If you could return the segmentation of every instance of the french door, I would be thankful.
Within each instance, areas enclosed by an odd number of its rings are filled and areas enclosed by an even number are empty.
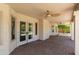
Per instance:
[[[34,28],[33,23],[29,22],[28,25],[28,42],[31,42],[33,39],[33,26]]]
[[[27,38],[27,23],[24,21],[20,21],[20,45],[27,43],[28,39]]]
[[[33,23],[28,22],[30,23],[28,23],[23,21],[20,21],[20,45],[30,42],[31,42],[31,41],[33,38]]]

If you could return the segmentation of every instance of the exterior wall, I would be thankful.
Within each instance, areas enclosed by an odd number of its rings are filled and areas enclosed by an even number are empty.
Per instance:
[[[16,32],[17,30],[16,30],[16,26],[15,26],[15,39],[14,40],[10,39],[10,45],[9,45],[9,53],[12,52],[17,47],[17,38],[16,38],[16,35],[17,33]],[[12,8],[10,8],[10,18],[12,16],[16,18],[16,11],[13,10]],[[15,24],[18,24],[16,22],[17,19],[15,21]],[[11,22],[11,19],[10,19],[10,22]],[[10,26],[10,29],[11,29],[11,26]],[[10,25],[12,24],[10,23]],[[10,34],[11,35],[11,33]],[[11,30],[10,31],[11,31]]]
[[[1,42],[0,49],[0,54],[9,54],[9,47],[10,37],[11,39],[10,34],[10,17],[9,12],[10,14],[9,10],[11,10],[8,8],[10,7],[4,4],[0,4],[0,11],[2,14],[2,18],[0,19],[1,25],[0,23],[1,27],[0,29],[1,33],[0,38]]]
[[[12,15],[15,17],[16,17],[16,22],[15,20],[16,23],[14,24],[16,24],[15,28],[16,26],[15,30],[16,28],[15,32],[16,30],[15,34],[16,32],[15,37],[16,35],[15,39],[10,42],[10,52],[11,52],[17,47],[20,45],[27,43],[26,41],[29,39],[25,39],[27,40],[23,42],[20,42],[20,21],[25,21],[23,22],[29,23],[29,22],[33,23],[33,39],[32,39],[29,41],[27,42],[35,41],[39,39],[39,35],[35,35],[35,25],[34,27],[35,23],[36,22],[37,22],[39,26],[38,20],[34,18],[24,15],[20,13],[17,13],[13,10],[11,10]],[[26,29],[27,29],[27,28],[26,27]],[[38,31],[38,33],[39,33],[39,32]]]
[[[37,22],[39,26],[39,23],[37,19],[24,15],[16,12],[11,8],[7,5],[5,4],[0,4],[0,13],[1,11],[0,15],[3,15],[1,16],[0,17],[0,52],[1,56],[3,54],[10,54],[14,49],[20,45],[22,44],[19,42],[20,40],[19,41],[20,37],[19,38],[20,31],[20,27],[19,29],[20,25],[20,21],[26,21],[26,23],[30,22],[33,23],[33,39],[30,41],[28,42],[34,41],[39,39],[39,30],[38,31],[38,35],[35,35],[34,31],[35,33],[35,25],[34,27],[35,23],[36,22]],[[11,40],[11,15],[15,17],[16,17],[15,23],[16,21],[15,26],[15,30],[16,28],[15,33],[15,39],[13,40]],[[39,29],[39,27],[37,28]]]
[[[75,54],[78,54],[79,56],[79,10],[74,12],[75,18]]]

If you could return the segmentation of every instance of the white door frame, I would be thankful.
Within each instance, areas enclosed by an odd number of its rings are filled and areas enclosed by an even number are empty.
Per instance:
[[[19,38],[19,45],[22,45],[27,43],[28,41],[27,34],[25,33],[26,37],[26,40],[22,41],[21,42]],[[27,22],[25,21],[19,21],[21,22],[25,22],[26,24],[26,31],[24,31],[27,32]],[[18,26],[20,27],[20,25]],[[19,28],[19,29],[20,29],[21,28]],[[20,35],[19,36],[20,38]]]
[[[29,23],[32,23],[32,31],[31,35],[32,33],[32,38],[30,39],[28,38],[28,43],[33,41],[34,35],[34,28],[33,30],[34,26],[34,23],[30,21],[28,21],[27,25],[28,29],[27,27],[27,33],[29,30]],[[29,38],[30,33],[29,32],[28,36]]]
[[[37,22],[39,21],[32,21],[27,19],[27,20],[20,19],[18,22],[17,20],[17,30],[16,28],[17,32],[17,46],[19,46],[30,42],[35,41],[39,39],[39,35],[37,35],[39,34],[35,35],[35,22],[39,23]],[[23,22],[26,22],[26,32],[28,32],[28,23],[32,23],[33,25],[33,29],[32,27],[33,33],[33,38],[29,40],[28,38],[28,34],[26,34],[26,40],[22,42],[20,42],[20,24],[21,20]],[[37,30],[39,31],[39,27]],[[39,33],[39,32],[38,31],[38,33]]]

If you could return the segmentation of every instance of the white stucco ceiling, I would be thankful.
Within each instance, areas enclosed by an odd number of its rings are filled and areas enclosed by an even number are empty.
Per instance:
[[[22,13],[29,16],[37,18],[41,18],[42,17],[41,13],[42,15],[45,11],[46,13],[46,10],[50,10],[52,14],[53,13],[60,13],[61,15],[57,17],[49,17],[47,18],[49,21],[56,22],[60,22],[58,21],[62,22],[60,21],[64,22],[62,21],[67,21],[71,20],[71,18],[73,10],[74,4],[70,3],[60,3],[62,4],[58,3],[18,3],[14,4],[16,3],[10,3],[12,4],[7,4],[9,5],[18,12]]]

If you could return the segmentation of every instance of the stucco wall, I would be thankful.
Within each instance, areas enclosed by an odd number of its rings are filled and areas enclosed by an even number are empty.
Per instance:
[[[38,35],[35,35],[34,31],[35,32],[35,26],[34,25],[35,25],[35,22],[37,22],[38,23],[38,26],[39,26],[39,23],[38,20],[36,18],[33,18],[14,11],[15,11],[7,5],[6,4],[0,4],[0,12],[1,12],[0,15],[2,15],[2,19],[1,16],[0,16],[0,54],[10,54],[17,46],[21,45],[21,43],[20,43],[20,35],[19,34],[20,34],[20,21],[25,21],[26,23],[28,23],[30,22],[33,23],[33,39],[28,42],[34,41],[39,39],[39,34]],[[16,30],[15,31],[16,34],[15,34],[15,39],[14,40],[11,40],[11,15],[14,16],[17,19],[15,21],[16,26],[15,27]],[[38,30],[38,33],[39,33],[39,30]],[[24,42],[22,43],[23,44]],[[2,13],[2,14],[1,13]],[[38,27],[39,28],[39,27]],[[27,42],[26,42],[27,43]]]
[[[10,34],[10,17],[9,12],[10,14],[9,10],[10,10],[8,5],[2,4],[0,4],[0,12],[2,12],[2,18],[0,19],[1,25],[0,31],[1,33],[0,38],[1,42],[0,49],[0,54],[9,54],[9,47],[10,37],[11,39]]]
[[[74,12],[75,18],[75,54],[78,54],[79,56],[79,10]]]
[[[13,51],[17,46],[17,43],[16,32],[18,30],[15,30],[15,39],[14,40],[10,39],[9,52],[9,53]],[[10,9],[10,32],[11,30],[11,16],[16,18],[17,14],[16,16],[16,11],[11,8]],[[17,18],[15,21],[15,24],[18,24],[16,22]],[[11,36],[11,31],[10,34]],[[15,28],[16,29],[16,25]]]

